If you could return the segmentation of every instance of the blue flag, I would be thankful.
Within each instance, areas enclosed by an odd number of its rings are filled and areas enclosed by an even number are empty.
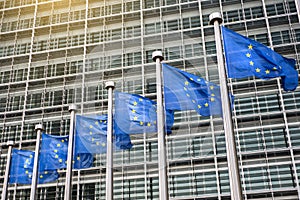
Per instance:
[[[34,163],[34,157],[35,153],[31,151],[25,150],[21,150],[13,149],[12,152],[10,171],[10,174],[9,183],[26,184],[31,184],[32,180],[33,167]],[[38,179],[38,183],[42,184],[43,183],[52,182],[58,179],[60,177],[59,176],[56,170],[50,170],[48,171],[44,170],[40,170],[40,168],[39,167]]]
[[[208,82],[204,79],[195,75],[191,74],[170,66],[164,63],[162,68],[163,72],[164,96],[166,109],[173,110],[193,110],[197,111],[200,115],[204,116],[217,115],[222,115],[222,110],[220,92],[220,87],[214,83]]]
[[[269,79],[277,77],[282,77],[282,84],[285,91],[290,91],[295,90],[298,85],[298,73],[295,69],[295,60],[286,58],[277,53],[266,46],[246,37],[239,34],[224,27],[222,27],[223,40],[226,59],[228,78],[243,78],[247,77],[252,76],[263,79]]]
[[[120,130],[128,134],[133,134],[157,132],[157,107],[156,103],[150,99],[135,94],[131,94],[119,92],[115,92],[115,116],[114,118],[116,123]],[[174,115],[173,111],[166,110],[166,121],[167,133],[171,133],[171,128],[174,122]]]
[[[62,169],[67,168],[68,143],[68,139],[69,137],[68,135],[64,136],[59,136],[51,135],[43,133],[42,136],[42,140],[40,150],[40,165],[41,169],[48,170]],[[74,156],[73,161],[74,169],[78,169],[87,168],[91,167],[93,162],[93,155],[91,154],[85,154],[77,153],[76,150],[73,153]]]
[[[93,154],[89,153],[80,153],[76,152],[76,146],[75,148],[74,156],[73,161],[74,159],[73,164],[73,168],[76,169],[82,169],[89,168],[93,166],[94,157]]]
[[[40,150],[40,164],[43,169],[49,170],[62,169],[66,168],[67,157],[68,151],[68,136],[60,136],[50,135],[43,133],[42,138]]]
[[[80,153],[105,153],[107,148],[106,146],[107,142],[107,115],[103,115],[99,116],[98,115],[84,116],[77,115],[76,118],[75,144],[75,152]],[[114,136],[114,140],[113,142],[116,149],[130,149],[132,146],[130,138],[128,135],[121,132],[116,133],[115,130]]]

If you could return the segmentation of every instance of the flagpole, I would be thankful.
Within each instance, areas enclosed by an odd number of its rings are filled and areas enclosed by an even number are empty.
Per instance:
[[[35,200],[36,198],[36,192],[38,176],[38,171],[39,155],[40,145],[41,133],[43,129],[43,128],[42,124],[38,124],[35,126],[35,130],[37,135],[36,142],[35,153],[34,160],[33,171],[32,178],[31,189],[30,198],[31,200]]]
[[[71,200],[72,198],[72,170],[73,162],[72,164],[73,156],[73,149],[74,131],[74,126],[75,118],[76,106],[75,104],[71,104],[69,107],[70,117],[70,126],[68,146],[67,166],[66,177],[65,187],[65,191],[64,200]]]
[[[165,136],[164,125],[164,111],[163,107],[162,90],[162,83],[161,66],[161,62],[163,59],[162,52],[160,51],[154,51],[152,54],[153,61],[157,62],[156,63],[156,79],[157,101],[157,120],[158,142],[158,156],[159,178],[159,196],[160,200],[168,200],[169,198],[168,185],[167,173],[166,152]]]
[[[10,171],[11,157],[12,152],[12,148],[14,144],[14,142],[12,141],[8,141],[6,145],[4,146],[8,146],[7,159],[7,163],[5,171],[5,175],[3,185],[2,195],[1,200],[6,200],[7,194],[8,183]]]
[[[232,121],[231,107],[227,85],[227,81],[225,73],[225,69],[223,55],[221,38],[219,25],[222,21],[221,13],[217,12],[213,12],[215,13],[210,14],[209,18],[210,20],[210,24],[214,25],[215,38],[217,54],[218,66],[219,75],[220,83],[220,89],[222,102],[223,120],[226,143],[227,160],[228,164],[229,177],[230,185],[231,199],[238,200],[243,200],[241,185],[238,160],[237,157],[235,138]]]
[[[112,117],[113,109],[113,92],[114,86],[115,86],[113,81],[109,81],[105,83],[105,87],[108,91],[108,112],[107,131],[107,153],[106,172],[106,200],[112,200],[113,198],[113,150],[112,146],[113,132],[113,115]]]

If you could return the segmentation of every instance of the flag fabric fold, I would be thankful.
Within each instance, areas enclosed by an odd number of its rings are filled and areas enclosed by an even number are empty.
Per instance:
[[[193,110],[197,111],[200,115],[205,116],[218,115],[222,115],[222,109],[220,92],[220,88],[219,86],[200,77],[181,70],[170,66],[164,63],[162,64],[163,78],[163,84],[165,105],[166,109],[173,110],[183,111],[184,110]]]
[[[276,52],[272,50],[268,47],[256,41],[241,35],[222,26],[222,30],[225,58],[226,56],[227,73],[229,78],[243,78],[251,76],[254,76],[261,79],[269,79],[277,77],[282,77],[282,86],[285,91],[292,91],[296,89],[298,85],[298,73],[295,69],[295,65],[296,63],[294,59],[285,58]]]
[[[141,96],[136,94],[132,94],[120,92],[115,92],[115,112],[114,119],[117,125],[121,131],[130,134],[135,134],[157,132],[157,107],[156,103],[150,99]],[[167,133],[171,133],[171,128],[174,122],[174,115],[173,111],[167,110],[165,111],[166,119],[165,118]]]
[[[31,151],[26,150],[22,150],[12,149],[12,154],[10,170],[9,183],[26,184],[31,184],[32,180],[33,169],[34,161],[34,157],[35,153]],[[52,182],[58,179],[59,175],[57,171],[55,170],[41,170],[41,168],[39,165],[38,179],[37,179],[39,184],[45,183]]]
[[[94,115],[86,116],[76,115],[75,141],[75,148],[77,153],[106,153],[107,137],[107,115]],[[132,146],[130,138],[128,135],[119,131],[117,133],[114,128],[114,140],[113,142],[116,149],[130,149]]]

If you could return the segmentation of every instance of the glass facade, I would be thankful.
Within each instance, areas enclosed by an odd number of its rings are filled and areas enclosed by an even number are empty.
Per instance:
[[[103,83],[109,80],[116,83],[115,90],[143,95],[156,100],[155,64],[152,60],[152,51],[162,50],[166,62],[173,66],[201,76],[215,83],[219,84],[216,57],[216,51],[213,28],[209,23],[209,14],[217,11],[222,13],[225,26],[271,47],[280,54],[297,60],[297,70],[299,70],[300,56],[300,4],[298,0],[104,0],[100,1],[90,0],[0,0],[0,140],[2,145],[11,139],[17,144],[16,148],[34,150],[36,135],[34,129],[35,124],[42,123],[46,132],[55,135],[67,135],[69,131],[69,104],[74,103],[78,106],[77,114],[105,114],[107,109],[107,93]],[[279,78],[266,81],[251,77],[243,79],[229,79],[228,85],[235,98],[233,118],[244,199],[300,199],[300,89],[293,92],[283,92]],[[226,151],[222,117],[203,117],[192,111],[176,112],[173,134],[166,136],[169,191],[170,198],[179,199],[230,199],[230,192]],[[131,150],[114,152],[114,199],[159,199],[157,134],[137,134],[131,137],[134,145]],[[73,200],[105,199],[105,176],[106,154],[95,155],[94,167],[85,170],[73,171]],[[38,186],[37,199],[57,200],[64,199],[65,170],[61,170],[59,181]],[[8,199],[30,199],[30,185],[15,185],[9,185]],[[6,163],[6,149],[3,148],[0,163],[0,187],[2,188]]]

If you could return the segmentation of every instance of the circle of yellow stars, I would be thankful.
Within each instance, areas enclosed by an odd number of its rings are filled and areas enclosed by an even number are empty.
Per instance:
[[[132,103],[132,104],[134,108],[130,110],[130,111],[132,115],[131,115],[132,117],[130,118],[134,121],[137,121],[138,122],[140,126],[144,126],[151,127],[152,125],[156,125],[156,120],[155,120],[151,122],[146,122],[141,120],[137,112],[137,107],[140,105],[138,104],[144,101],[144,99],[142,98],[137,99],[139,100],[134,100]]]
[[[253,51],[253,47],[254,48],[252,44],[249,44],[248,47],[249,52],[248,52],[245,54],[248,59],[251,59],[252,57],[251,51]],[[258,67],[256,67],[255,70],[256,73],[261,73],[262,71],[262,69]],[[250,66],[253,67],[255,66],[255,62],[252,60],[250,60],[249,63]],[[267,69],[265,70],[264,71],[265,75],[267,75],[271,73],[271,71],[272,70]],[[278,68],[277,67],[273,67],[272,69],[273,71],[277,71],[279,69],[277,68],[281,69],[281,66],[278,66]]]
[[[209,86],[210,92],[209,92],[210,94],[205,102],[206,103],[201,104],[195,99],[191,99],[192,103],[196,105],[196,106],[200,111],[203,108],[208,108],[210,104],[208,103],[211,102],[215,102],[215,95],[212,91],[214,90],[214,86],[212,85]],[[186,96],[189,98],[191,98],[191,95],[189,94],[189,90],[188,88],[190,84],[190,83],[187,79],[184,83],[184,87],[183,88],[186,93]],[[199,82],[202,80],[199,78],[197,78],[196,81]],[[190,80],[193,81],[195,80],[191,77]]]

